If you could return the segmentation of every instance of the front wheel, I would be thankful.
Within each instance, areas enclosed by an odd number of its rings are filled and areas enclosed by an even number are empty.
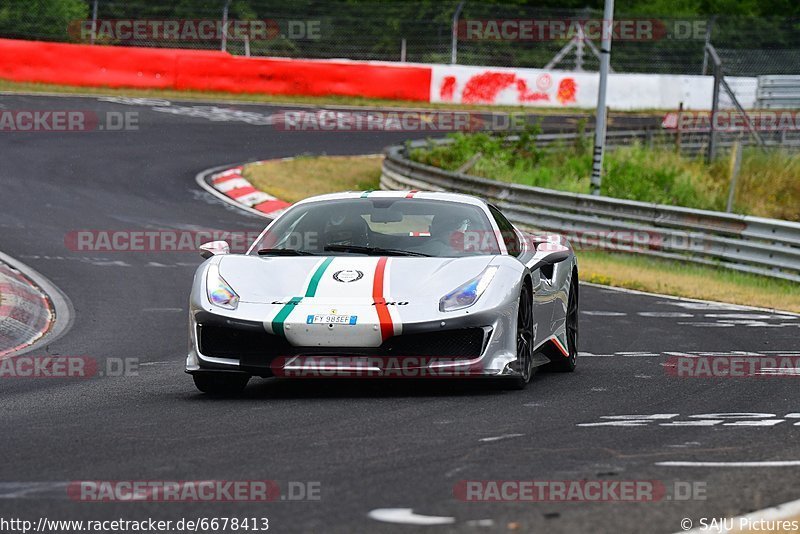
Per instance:
[[[578,349],[579,331],[578,327],[579,307],[579,295],[577,273],[573,273],[569,291],[566,318],[566,333],[568,349],[568,356],[553,364],[553,369],[563,372],[572,372],[576,368]]]
[[[203,373],[194,373],[193,376],[194,383],[198,390],[204,393],[220,396],[235,396],[241,394],[250,379],[249,375],[234,373],[221,373],[205,372]]]
[[[529,383],[535,371],[533,363],[533,314],[531,289],[527,284],[523,284],[520,294],[518,309],[516,345],[517,353],[516,369],[518,374],[510,378],[503,379],[508,389],[521,390]]]

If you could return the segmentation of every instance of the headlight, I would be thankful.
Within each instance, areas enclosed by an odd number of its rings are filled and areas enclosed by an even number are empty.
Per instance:
[[[239,296],[225,280],[220,276],[218,265],[212,265],[208,268],[206,281],[207,293],[208,298],[211,303],[217,306],[231,310],[236,309],[239,301]]]
[[[459,310],[473,305],[480,297],[485,290],[489,285],[497,272],[498,266],[490,266],[484,270],[481,274],[452,291],[440,299],[439,307],[440,311],[445,312]]]

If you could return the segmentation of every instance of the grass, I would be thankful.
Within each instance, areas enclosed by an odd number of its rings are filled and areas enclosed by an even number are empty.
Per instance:
[[[600,251],[578,251],[581,279],[588,282],[656,293],[800,312],[800,284],[723,269],[680,262]],[[257,187],[279,198],[293,202],[312,195],[347,190],[377,189],[382,157],[323,157],[302,157],[291,160],[277,160],[246,166],[244,173]]]
[[[378,189],[381,172],[382,157],[345,156],[308,157],[304,156],[288,160],[275,160],[247,165],[243,174],[257,188],[288,202],[295,202],[307,197],[326,193],[350,190],[361,190]]]
[[[727,269],[618,253],[595,251],[577,251],[581,280],[606,285],[662,294],[769,308],[796,312],[800,313],[800,284],[749,274]]]
[[[560,144],[546,151],[536,147],[533,141],[537,132],[533,130],[523,135],[519,142],[507,144],[500,139],[483,133],[471,134],[453,133],[454,144],[413,150],[411,156],[413,160],[451,170],[457,169],[479,151],[483,155],[468,173],[497,180],[580,193],[588,193],[592,159],[590,140],[579,140],[574,144]],[[725,211],[730,179],[730,165],[728,158],[721,158],[708,165],[700,159],[688,158],[677,154],[672,147],[647,148],[637,144],[607,152],[601,194],[612,197],[719,211]],[[800,221],[800,153],[772,150],[766,153],[756,148],[746,148],[743,153],[734,206],[736,213],[789,220]]]

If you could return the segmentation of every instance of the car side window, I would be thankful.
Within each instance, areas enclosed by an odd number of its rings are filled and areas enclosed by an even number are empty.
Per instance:
[[[502,238],[509,254],[515,256],[519,256],[521,252],[521,246],[516,232],[513,226],[498,209],[490,205],[489,209],[500,230]]]

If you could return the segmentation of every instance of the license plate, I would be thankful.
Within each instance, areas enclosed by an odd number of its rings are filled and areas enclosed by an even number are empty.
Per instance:
[[[355,325],[357,322],[357,316],[353,315],[343,315],[323,314],[307,315],[307,324],[334,324]]]

